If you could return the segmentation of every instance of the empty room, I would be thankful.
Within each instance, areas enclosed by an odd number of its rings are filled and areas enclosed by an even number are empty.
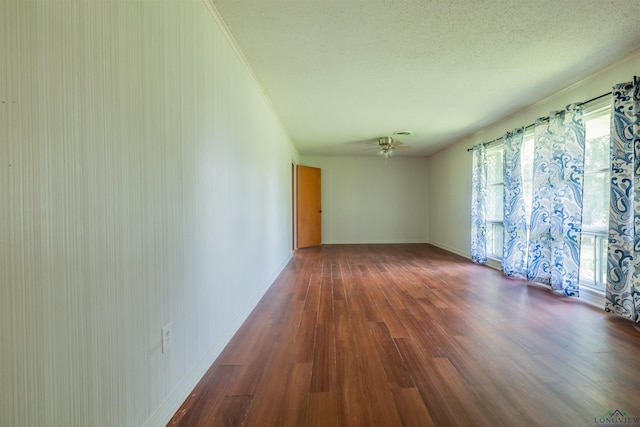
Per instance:
[[[636,0],[529,1],[503,0],[0,0],[0,426],[295,426],[640,426],[640,175],[640,3]]]

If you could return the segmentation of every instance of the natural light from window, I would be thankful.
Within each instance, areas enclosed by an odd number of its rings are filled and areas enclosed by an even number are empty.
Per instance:
[[[610,192],[609,188],[610,166],[609,140],[610,130],[610,108],[606,106],[587,112],[584,117],[586,130],[585,139],[584,187],[583,200],[583,230],[581,244],[580,275],[580,284],[603,293],[606,280],[608,220]],[[487,228],[486,232],[487,248],[487,256],[498,260],[502,257],[503,234],[503,145],[487,148]],[[534,148],[534,130],[527,130],[524,135],[521,162],[523,177],[523,194],[527,218],[529,222],[531,212]]]
[[[583,230],[581,244],[580,275],[580,284],[590,287],[599,292],[604,292],[606,282],[608,227],[610,192],[610,113],[609,108],[603,108],[585,116],[586,133],[585,138],[585,153],[583,207]]]

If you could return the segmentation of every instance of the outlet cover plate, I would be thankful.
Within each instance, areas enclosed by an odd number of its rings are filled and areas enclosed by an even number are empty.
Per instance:
[[[162,353],[166,353],[167,351],[171,346],[173,339],[172,321],[162,328],[161,332],[162,334],[162,338],[161,342],[162,348]]]

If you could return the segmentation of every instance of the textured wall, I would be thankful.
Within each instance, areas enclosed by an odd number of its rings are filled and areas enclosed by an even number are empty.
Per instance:
[[[0,262],[0,426],[134,426],[165,423],[291,256],[291,164],[297,154],[257,85],[203,1],[49,1],[3,0],[0,4]],[[168,352],[161,354],[160,329],[173,321],[174,341]]]
[[[393,157],[387,160],[377,157],[339,157],[309,156],[302,159],[303,164],[322,168],[323,243],[423,243],[428,241],[428,207],[429,203],[427,158]]]

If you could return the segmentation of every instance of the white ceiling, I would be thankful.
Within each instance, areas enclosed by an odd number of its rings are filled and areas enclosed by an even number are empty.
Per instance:
[[[640,0],[279,0],[211,0],[229,29],[301,154],[346,155],[375,154],[375,150],[364,152],[365,142],[396,131],[411,130],[414,135],[397,139],[414,148],[398,154],[427,155],[555,92],[619,60],[640,49]]]

